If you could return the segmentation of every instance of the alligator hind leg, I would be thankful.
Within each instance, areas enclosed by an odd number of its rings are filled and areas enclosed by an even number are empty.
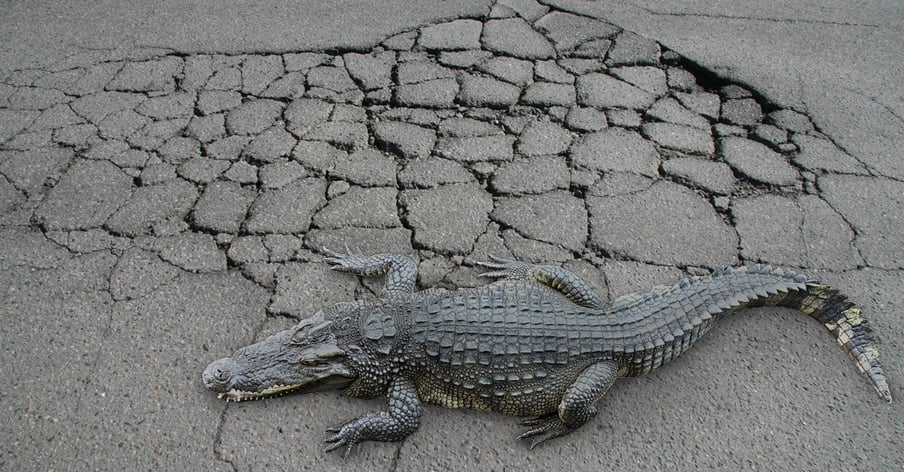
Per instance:
[[[594,417],[598,411],[595,404],[609,389],[617,378],[618,366],[614,361],[601,361],[586,368],[568,388],[560,402],[557,413],[526,420],[522,424],[533,428],[518,436],[517,440],[532,438],[531,449],[548,440],[568,434],[581,426]]]
[[[325,259],[326,263],[330,264],[332,270],[363,276],[386,276],[383,290],[384,296],[396,293],[410,293],[415,285],[417,277],[417,267],[414,261],[407,256],[392,254],[381,254],[366,256],[359,251],[353,254],[346,244],[344,254],[331,251],[324,247],[324,251],[330,256]]]
[[[558,291],[572,302],[583,307],[598,310],[603,309],[604,305],[603,301],[583,280],[573,273],[561,267],[546,265],[537,265],[513,260],[490,256],[493,262],[477,262],[482,266],[495,271],[479,274],[484,277],[503,278],[509,280],[529,280],[543,284]]]

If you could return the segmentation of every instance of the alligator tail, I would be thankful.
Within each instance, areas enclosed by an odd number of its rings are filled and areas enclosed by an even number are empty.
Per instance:
[[[868,322],[862,315],[861,309],[836,290],[812,280],[806,280],[806,290],[789,292],[777,305],[794,309],[809,315],[825,326],[853,360],[861,372],[866,375],[881,398],[890,403],[892,399],[888,384],[882,368]]]
[[[686,279],[671,287],[661,287],[647,294],[635,294],[615,300],[612,308],[630,310],[634,304],[646,302],[653,307],[652,313],[660,310],[666,312],[680,308],[685,314],[681,321],[681,329],[673,329],[673,348],[671,353],[663,356],[663,362],[671,359],[685,350],[712,326],[714,322],[740,309],[761,306],[781,306],[800,311],[817,320],[827,328],[869,380],[881,398],[888,402],[892,399],[868,323],[857,306],[836,290],[800,274],[773,268],[767,265],[755,265],[748,267],[718,269],[709,276]],[[658,359],[642,356],[635,361],[638,372],[646,372],[656,367]]]

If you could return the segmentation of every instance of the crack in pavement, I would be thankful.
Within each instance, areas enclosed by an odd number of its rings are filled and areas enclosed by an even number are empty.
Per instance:
[[[725,15],[701,13],[690,13],[668,12],[658,11],[641,7],[643,9],[654,15],[664,16],[702,18],[720,20],[734,20],[779,23],[795,25],[796,24],[808,24],[853,27],[860,27],[876,29],[882,28],[880,25],[860,23],[837,22],[831,21],[783,18],[777,18],[750,16],[734,15]]]
[[[226,416],[229,409],[229,403],[224,403],[217,427],[215,435],[213,439],[212,451],[218,460],[227,464],[234,471],[238,471],[237,465],[230,459],[226,458],[222,443],[226,420]]]
[[[808,24],[832,26],[859,27],[878,29],[882,27],[881,25],[865,23],[842,22],[834,21],[811,19],[787,18],[763,16],[737,15],[699,12],[689,12],[667,11],[650,8],[635,2],[625,1],[636,8],[653,15],[662,16],[702,18],[720,20],[737,20],[778,23],[795,24]]]

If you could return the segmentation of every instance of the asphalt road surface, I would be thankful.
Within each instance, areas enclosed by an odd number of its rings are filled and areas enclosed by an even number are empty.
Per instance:
[[[201,386],[200,373],[207,363],[333,303],[373,295],[380,284],[326,271],[320,249],[349,243],[363,250],[411,254],[418,261],[419,288],[480,285],[475,264],[490,254],[564,265],[584,278],[606,299],[726,265],[769,263],[812,275],[846,292],[873,322],[893,396],[903,397],[904,150],[904,6],[891,0],[859,5],[839,1],[757,2],[503,0],[439,2],[93,2],[3,2],[0,20],[0,270],[0,470],[395,470],[901,470],[904,465],[904,409],[881,401],[817,322],[790,310],[760,308],[726,320],[684,356],[644,378],[620,380],[599,403],[600,415],[578,431],[531,451],[513,439],[521,430],[515,417],[427,406],[420,430],[400,444],[366,443],[347,460],[322,451],[326,427],[384,406],[385,400],[354,400],[332,392],[227,405]]]

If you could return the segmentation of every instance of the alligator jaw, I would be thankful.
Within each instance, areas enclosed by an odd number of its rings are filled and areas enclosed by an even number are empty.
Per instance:
[[[228,402],[238,402],[284,396],[295,393],[310,393],[319,391],[343,388],[353,381],[353,377],[344,365],[337,365],[324,368],[310,379],[303,382],[292,384],[279,384],[270,386],[259,391],[253,391],[234,389],[218,394],[218,398]]]
[[[238,402],[252,400],[258,400],[266,398],[281,396],[290,394],[295,391],[301,388],[305,384],[297,384],[293,385],[276,385],[259,392],[238,390],[234,389],[227,392],[219,393],[218,398],[227,402]]]

